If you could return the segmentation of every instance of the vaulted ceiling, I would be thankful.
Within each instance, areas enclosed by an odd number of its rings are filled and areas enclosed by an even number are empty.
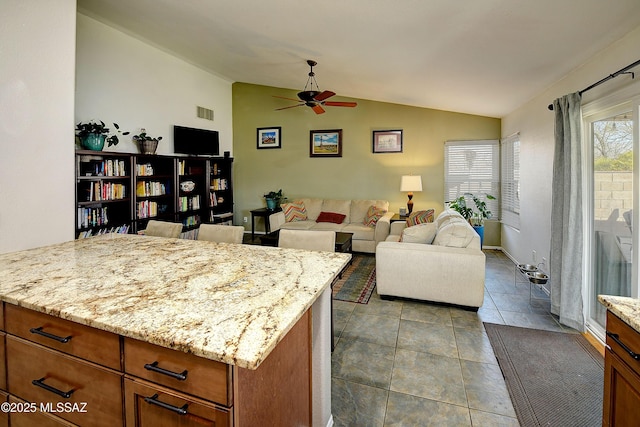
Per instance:
[[[589,58],[640,25],[640,0],[486,0],[472,1],[428,0],[233,0],[78,0],[78,11],[108,24],[228,80],[302,90],[309,70],[306,59],[318,61],[314,71],[321,90],[331,90],[339,94],[331,99],[339,101],[341,97],[352,97],[496,117],[502,117],[517,108],[585,62]]]

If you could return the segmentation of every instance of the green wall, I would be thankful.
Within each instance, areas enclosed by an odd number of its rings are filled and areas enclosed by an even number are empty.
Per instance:
[[[444,166],[444,141],[449,140],[500,139],[501,124],[500,119],[344,97],[337,95],[330,100],[355,101],[359,104],[356,108],[326,107],[326,113],[318,116],[309,107],[299,107],[278,111],[274,109],[296,104],[295,102],[273,97],[274,95],[297,99],[297,91],[243,83],[233,83],[233,114],[234,194],[236,206],[235,223],[241,224],[244,217],[248,217],[247,230],[251,228],[250,209],[267,206],[262,195],[268,191],[282,189],[287,198],[308,197],[349,199],[382,199],[390,201],[390,209],[397,212],[401,206],[406,206],[407,196],[399,191],[401,176],[407,174],[422,175],[423,191],[414,195],[414,210],[434,208],[437,214],[443,210]],[[309,153],[309,130],[342,129],[343,149],[342,158],[310,158]],[[403,129],[403,152],[379,154],[372,153],[372,130]],[[257,149],[257,131],[258,127],[282,127],[282,149]],[[485,245],[500,245],[499,236],[486,236]],[[256,231],[263,230],[261,222]]]

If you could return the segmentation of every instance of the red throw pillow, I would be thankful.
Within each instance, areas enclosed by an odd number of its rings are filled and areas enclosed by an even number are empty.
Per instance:
[[[321,212],[318,217],[316,221],[317,222],[327,222],[331,223],[340,224],[343,222],[346,217],[346,215],[338,213],[330,212]]]

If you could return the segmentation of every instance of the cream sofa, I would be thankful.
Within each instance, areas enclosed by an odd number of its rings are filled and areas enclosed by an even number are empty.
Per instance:
[[[483,304],[485,276],[485,256],[481,249],[479,236],[463,217],[454,210],[445,210],[432,223],[406,227],[405,222],[394,222],[391,226],[390,235],[378,245],[376,253],[376,271],[377,293],[383,297],[400,297],[458,305],[476,310]]]
[[[315,230],[329,230],[353,233],[352,242],[352,250],[358,252],[375,253],[377,245],[388,237],[390,230],[390,219],[394,212],[388,212],[389,202],[382,200],[347,200],[331,199],[303,198],[295,200],[291,203],[303,204],[306,212],[306,219],[287,222],[284,212],[276,212],[269,217],[271,231],[282,229]],[[370,206],[375,206],[386,212],[376,223],[373,227],[364,224]],[[343,214],[346,218],[339,224],[328,222],[317,222],[318,218],[322,212]]]

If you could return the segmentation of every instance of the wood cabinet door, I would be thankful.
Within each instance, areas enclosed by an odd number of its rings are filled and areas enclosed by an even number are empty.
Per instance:
[[[607,348],[605,352],[605,368],[604,373],[605,381],[603,401],[603,426],[620,427],[633,426],[637,426],[640,419],[640,376],[629,368],[617,355]]]
[[[127,427],[172,427],[176,426],[185,427],[230,427],[233,417],[230,409],[219,407],[197,398],[179,393],[157,385],[129,378],[125,378],[125,410]]]

